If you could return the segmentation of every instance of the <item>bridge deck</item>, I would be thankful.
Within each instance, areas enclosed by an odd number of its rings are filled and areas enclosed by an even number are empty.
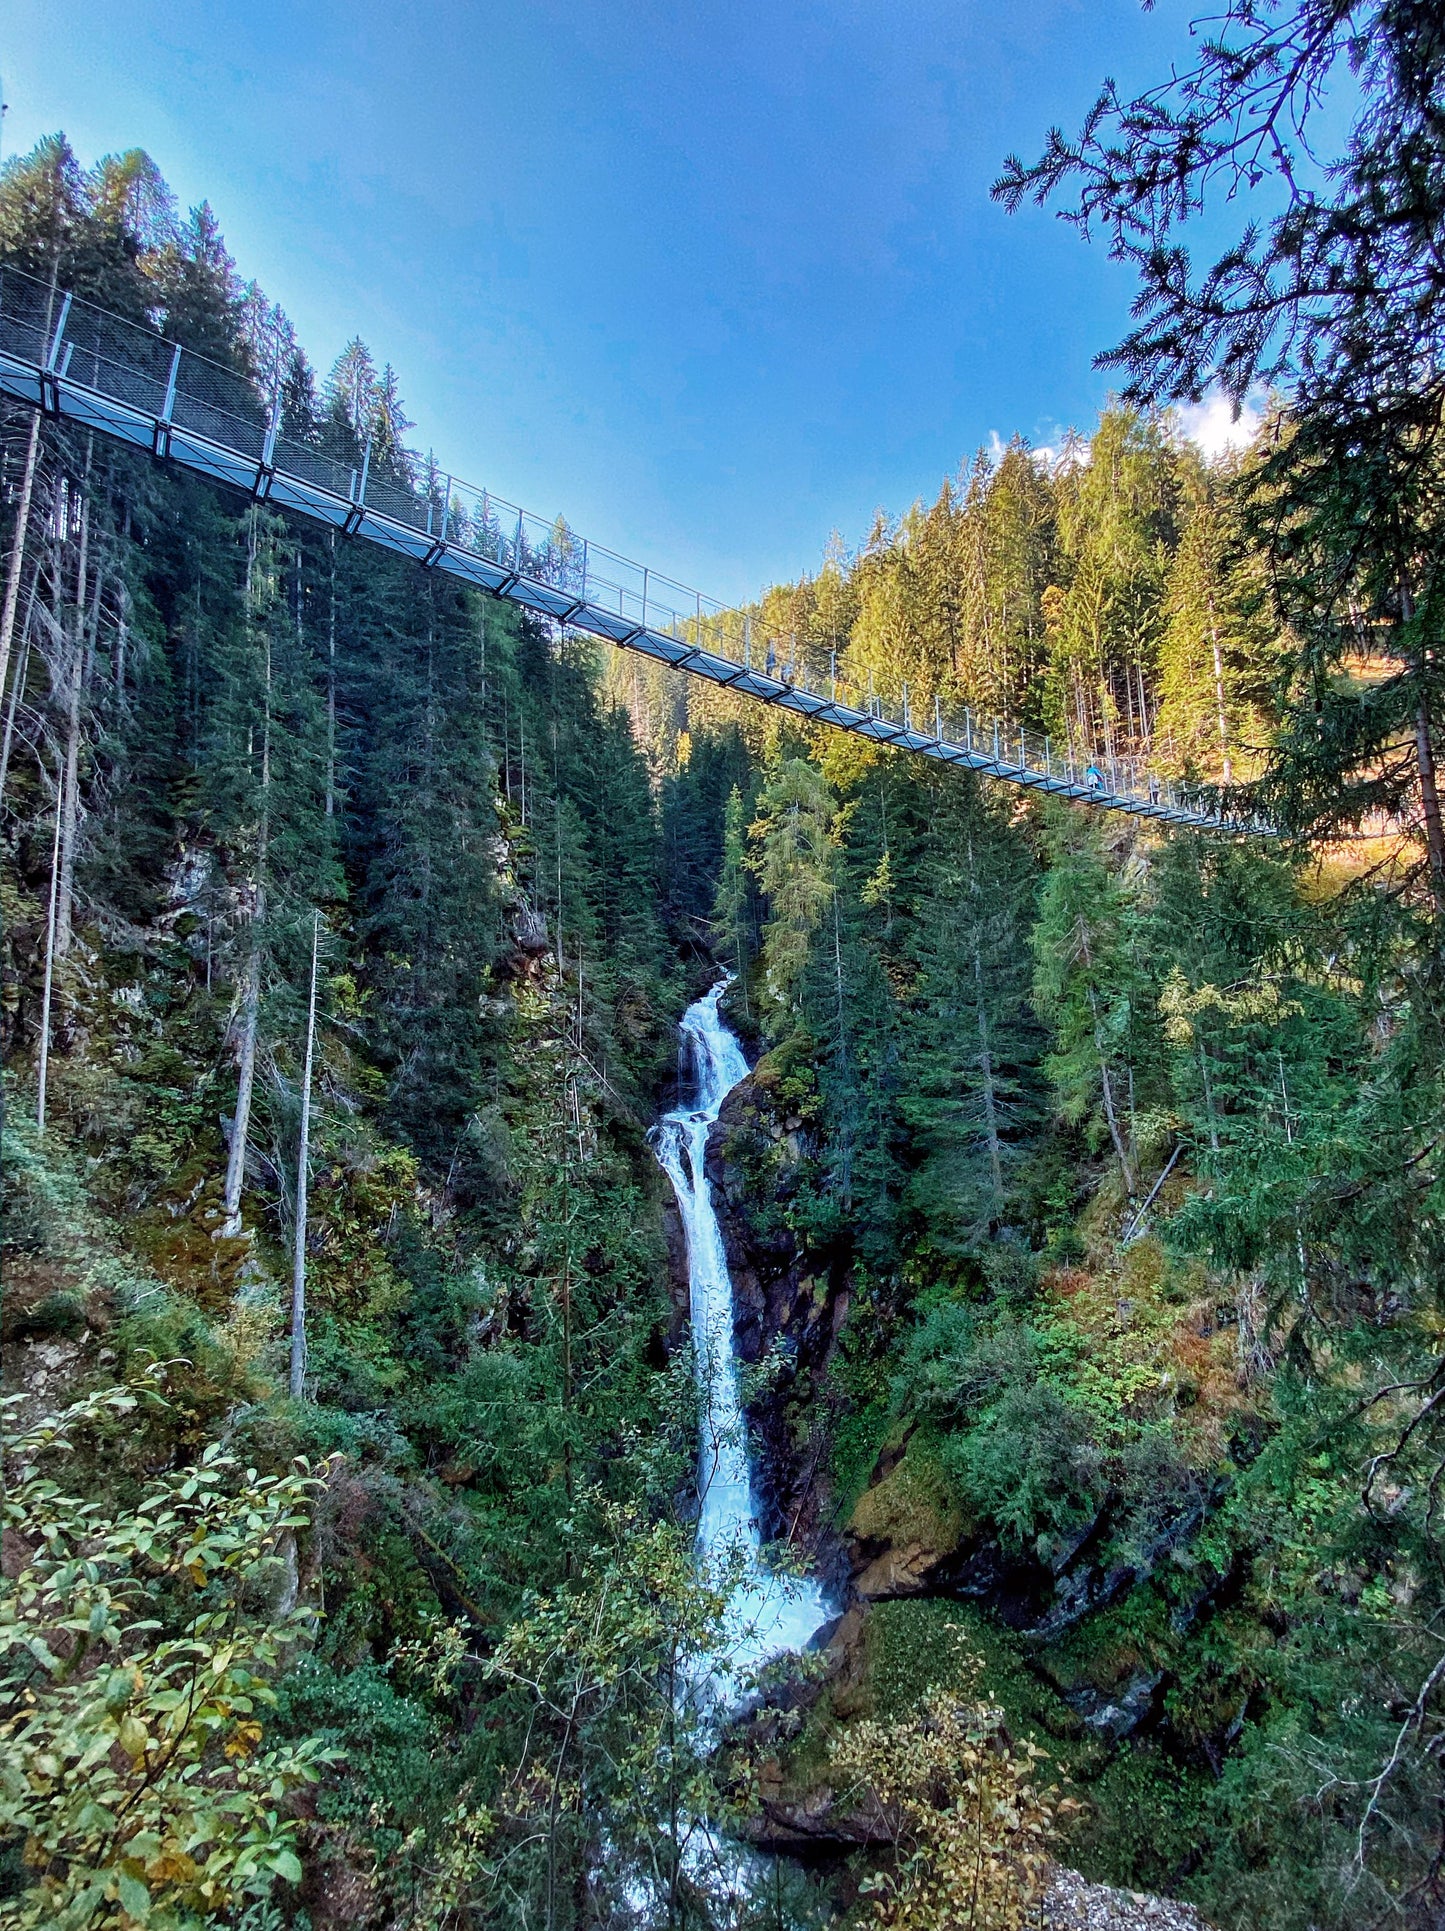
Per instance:
[[[892,716],[875,694],[851,689],[831,658],[827,667],[798,661],[795,645],[781,675],[778,640],[759,640],[763,664],[757,664],[750,618],[575,535],[562,521],[548,522],[430,467],[420,477],[372,466],[370,446],[358,454],[325,429],[287,424],[278,395],[269,408],[253,383],[144,327],[114,316],[8,267],[0,270],[0,392],[352,536],[380,545],[541,615],[807,719],[1009,783],[1093,806],[1206,830],[1271,836],[1272,826],[1230,809],[1218,792],[1159,780],[1133,764],[1080,763],[1056,755],[1049,740],[963,712],[961,718],[934,707],[931,731],[912,719],[906,686]]]

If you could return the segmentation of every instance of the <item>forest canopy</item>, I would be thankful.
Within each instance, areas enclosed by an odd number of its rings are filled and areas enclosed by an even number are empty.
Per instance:
[[[1133,100],[1107,86],[1080,131],[1005,169],[1002,198],[1054,200],[1138,273],[1137,325],[1109,358],[1122,392],[1056,451],[1001,445],[747,612],[779,662],[828,661],[884,700],[939,701],[1257,799],[1286,835],[1266,841],[1183,834],[991,787],[689,681],[17,404],[0,410],[0,859],[5,1077],[6,1588],[0,1600],[0,1926],[736,1926],[1018,1922],[1071,1865],[1092,1881],[1186,1898],[1222,1931],[1434,1926],[1444,1908],[1441,1147],[1445,848],[1433,778],[1439,709],[1441,25],[1428,6],[1239,5],[1195,38],[1191,64]],[[398,373],[359,339],[319,374],[282,311],[237,269],[208,205],[184,214],[146,154],[83,163],[58,135],[0,172],[0,261],[189,345],[283,402],[293,431],[369,450],[399,490],[428,487]],[[647,1134],[687,1086],[676,1020],[721,974],[751,1065],[708,1140],[764,1537],[847,1610],[818,1656],[727,1722],[698,1709],[734,1576],[695,1563],[700,1375],[688,1337],[685,1243]],[[1240,402],[1272,386],[1249,448],[1206,460],[1171,409],[1217,384]],[[1185,249],[1200,210],[1263,183],[1279,202],[1200,272]],[[1312,145],[1323,88],[1348,72],[1360,105],[1333,160]]]

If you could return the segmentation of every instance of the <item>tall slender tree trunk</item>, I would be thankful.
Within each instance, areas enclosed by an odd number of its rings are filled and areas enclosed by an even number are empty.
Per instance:
[[[563,919],[564,907],[562,825],[562,796],[560,788],[558,749],[558,731],[554,712],[550,727],[551,745],[553,756],[554,862],[556,895],[555,959],[559,975],[564,971]],[[552,676],[553,700],[555,705],[555,675]]]
[[[74,625],[68,667],[59,904],[56,932],[57,955],[62,958],[68,956],[73,932],[74,881],[79,820],[78,777],[81,710],[86,649],[85,622],[90,518],[88,492],[82,495]]]
[[[98,648],[102,601],[105,584],[105,572],[102,560],[95,560],[91,569],[90,611],[84,625],[84,647],[82,681],[83,692],[88,695],[94,680],[94,669]]]
[[[319,910],[314,913],[306,1039],[304,1062],[296,1191],[290,1340],[289,1391],[293,1401],[303,1397],[307,1356],[305,1319],[306,1311],[306,1251],[311,1100],[317,1000],[317,972],[321,918]]]
[[[1003,1198],[1002,1164],[996,1090],[987,1011],[982,954],[978,930],[978,909],[979,893],[972,834],[966,844],[970,898],[972,906],[971,940],[976,1018],[980,1045],[979,1062],[982,1084],[982,1097],[992,1185],[996,1213],[1001,1209]]]
[[[21,645],[11,686],[3,742],[0,746],[0,798],[3,798],[11,756],[17,715],[28,677],[31,642],[31,629],[37,592],[37,583],[32,579],[26,618],[21,637]]]
[[[336,783],[336,654],[337,632],[335,550],[335,530],[329,532],[329,591],[328,650],[326,698],[327,716],[327,750],[325,796],[325,816],[329,819],[334,815]]]
[[[1217,1119],[1212,1086],[1203,1039],[1199,1038],[1197,1042],[1197,1053],[1203,1085],[1211,1150],[1217,1153],[1221,1150],[1217,1127]]]
[[[57,782],[56,803],[47,927],[37,1078],[37,1129],[43,1133],[46,1125],[51,1014],[56,948],[56,933],[62,815],[62,790]]]
[[[1417,696],[1414,721],[1417,764],[1432,894],[1438,916],[1445,916],[1445,825],[1442,820],[1427,679],[1431,663],[1431,653],[1427,645],[1415,653]],[[1415,610],[1412,592],[1402,577],[1398,593],[1401,620],[1406,626],[1413,621]]]
[[[1437,917],[1445,917],[1445,829],[1442,818],[1428,698],[1422,688],[1417,704],[1415,718],[1416,759],[1420,785],[1430,881]]]
[[[241,1031],[237,1098],[224,1180],[222,1238],[234,1238],[241,1233],[240,1201],[243,1189],[255,1068],[259,1007],[261,965],[259,947],[253,942],[247,961],[243,982],[241,1005]],[[258,921],[263,915],[259,895],[254,917]]]
[[[841,1074],[846,1074],[849,1062],[848,1033],[843,971],[841,957],[841,930],[837,889],[832,892],[836,1021],[838,1032],[836,1059]],[[852,1176],[855,1135],[855,1106],[851,1096],[847,1103],[846,1123],[840,1135],[840,1181],[844,1207],[852,1205]],[[854,1083],[849,1079],[847,1091]]]
[[[973,949],[976,1013],[980,1045],[979,1062],[982,1079],[983,1108],[992,1186],[996,1212],[1001,1209],[1003,1198],[1003,1184],[1000,1141],[994,1072],[991,1053],[991,1044],[985,999],[981,956],[976,942]]]
[[[5,690],[19,601],[36,472],[39,458],[41,416],[38,409],[32,417],[15,528],[12,539],[5,589],[3,609],[0,613],[0,694]]]
[[[269,632],[262,630],[264,659],[261,806],[258,836],[251,946],[243,978],[237,1100],[224,1183],[222,1237],[233,1238],[241,1233],[240,1201],[243,1189],[256,1060],[262,966],[262,934],[267,910],[266,886],[270,817],[272,664]],[[256,551],[256,522],[253,508],[250,525],[245,592],[248,618],[252,613]]]
[[[1089,1000],[1095,1023],[1095,1044],[1100,1070],[1103,1108],[1110,1136],[1119,1162],[1127,1196],[1131,1201],[1137,1194],[1137,1184],[1127,1142],[1122,1129],[1114,1093],[1112,1072],[1103,1041],[1103,1030],[1096,993],[1091,985],[1089,989]]]
[[[116,705],[122,713],[128,707],[126,690],[128,627],[131,604],[123,573],[117,572],[117,628],[115,653],[113,665],[113,680]],[[128,502],[125,508],[121,535],[123,547],[128,548],[132,540],[131,510]]]
[[[1432,886],[1438,907],[1445,912],[1445,828],[1442,823],[1430,714],[1426,695],[1422,691],[1416,711],[1416,746]]]

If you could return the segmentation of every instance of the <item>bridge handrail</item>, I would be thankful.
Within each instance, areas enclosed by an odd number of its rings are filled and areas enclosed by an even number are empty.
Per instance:
[[[0,393],[93,428],[206,476],[406,555],[535,612],[811,720],[1082,803],[1200,829],[1268,836],[1275,830],[1214,787],[1162,779],[1136,759],[1082,754],[1014,724],[943,705],[938,695],[861,688],[830,650],[755,629],[751,611],[724,604],[575,533],[560,516],[549,520],[443,471],[433,459],[358,439],[336,420],[299,417],[289,408],[279,368],[254,379],[178,344],[147,323],[113,314],[10,266],[0,266]]]

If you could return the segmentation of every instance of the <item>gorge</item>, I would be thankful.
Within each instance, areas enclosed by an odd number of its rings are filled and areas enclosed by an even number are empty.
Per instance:
[[[758,703],[379,549],[65,419],[0,398],[0,1045],[4,1045],[4,1588],[0,1595],[0,1929],[150,1931],[974,1931],[1116,1922],[1130,1891],[1149,1920],[1245,1931],[1432,1931],[1445,1907],[1444,1378],[1445,856],[1433,783],[1444,491],[1438,386],[1357,423],[1349,397],[1286,397],[1249,451],[1206,457],[1162,392],[1109,403],[1079,437],[991,442],[920,502],[731,611],[768,664],[811,663],[813,707]],[[284,313],[232,261],[208,206],[185,215],[140,150],[82,162],[58,135],[0,171],[0,264],[224,369],[259,423],[279,392],[293,451],[337,461],[424,528],[443,469],[411,444],[396,373],[355,339],[318,373]],[[822,679],[836,673],[892,716],[1001,715],[1041,751],[1233,791],[1287,835],[1261,842],[1016,789],[826,724]],[[717,1892],[699,1879],[698,1834],[769,1853]],[[1350,70],[1364,91],[1393,86],[1385,55]],[[1403,368],[1435,366],[1397,315]],[[1352,149],[1394,168],[1393,134]]]

